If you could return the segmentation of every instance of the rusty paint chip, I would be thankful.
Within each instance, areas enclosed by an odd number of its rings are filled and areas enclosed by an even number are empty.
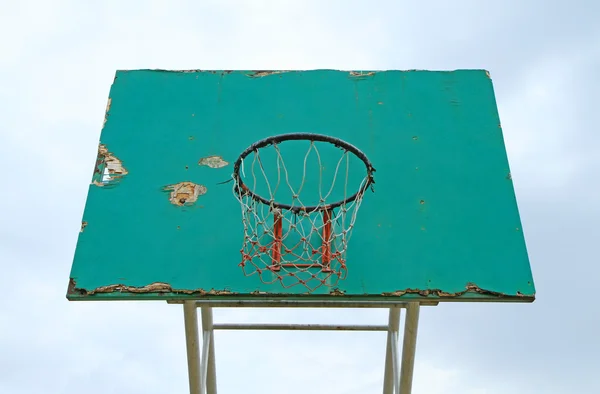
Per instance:
[[[254,71],[246,75],[251,78],[258,78],[276,74],[281,74],[286,72],[288,71],[283,70],[277,71],[262,70],[258,71]]]
[[[364,72],[350,71],[349,74],[350,77],[367,77],[375,75],[375,72]]]
[[[153,293],[195,294],[203,296],[208,295],[232,295],[234,293],[227,289],[219,290],[213,289],[209,290],[199,289],[175,289],[167,283],[160,282],[156,282],[143,286],[130,286],[122,284],[118,284],[102,286],[92,290],[77,288],[75,280],[70,278],[68,290],[68,294],[78,294],[88,296],[98,294],[117,293],[132,293],[136,294]]]
[[[168,292],[172,291],[171,286],[165,283],[156,282],[145,286],[140,287],[136,287],[128,286],[120,284],[105,286],[100,287],[91,291],[87,292],[87,294],[108,293],[114,292],[116,291],[120,292],[143,293]]]
[[[165,186],[163,190],[171,191],[169,200],[173,204],[178,206],[182,206],[188,204],[192,204],[196,202],[199,196],[203,195],[207,192],[207,188],[203,185],[196,184],[191,182],[179,182],[181,183]]]
[[[88,222],[86,221],[82,221],[80,231],[80,233],[83,233],[85,228],[88,224]]]
[[[107,103],[106,109],[105,111],[105,115],[103,123],[103,127],[104,127],[108,119],[108,115],[110,110],[111,104],[112,99],[109,96]]]
[[[447,292],[440,289],[412,289],[398,290],[394,292],[382,293],[383,296],[402,296],[408,294],[416,294],[423,297],[428,297],[453,298],[462,296],[468,293],[473,293],[485,295],[489,295],[501,298],[508,298],[512,297],[529,298],[533,299],[535,295],[526,295],[519,293],[516,295],[508,295],[504,293],[483,289],[472,283],[470,283],[465,286],[465,290],[453,293]]]
[[[107,149],[106,145],[100,143],[98,150],[98,157],[94,174],[93,184],[100,187],[115,183],[128,173],[127,169],[123,166],[123,162]]]
[[[202,166],[205,166],[216,169],[224,167],[230,164],[226,161],[220,156],[214,155],[215,156],[210,156],[202,158],[199,160],[198,164]]]

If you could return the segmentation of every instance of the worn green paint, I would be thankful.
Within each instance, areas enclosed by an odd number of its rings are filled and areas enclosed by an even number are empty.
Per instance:
[[[446,72],[410,71],[375,72],[357,76],[345,71],[324,70],[276,73],[252,77],[252,72],[177,72],[142,70],[118,72],[110,93],[110,106],[100,140],[129,172],[107,186],[90,185],[83,221],[87,224],[79,235],[68,294],[68,299],[165,299],[215,297],[252,298],[255,291],[283,297],[304,297],[305,288],[282,289],[276,285],[264,285],[256,276],[244,277],[239,267],[242,232],[240,208],[229,183],[234,160],[251,143],[271,135],[293,132],[311,132],[331,135],[347,141],[365,151],[375,167],[375,192],[365,194],[347,256],[348,276],[338,287],[346,296],[370,299],[427,298],[455,301],[462,300],[533,301],[535,292],[491,81],[487,71],[473,70]],[[195,204],[181,207],[171,204],[163,187],[187,180],[208,187]],[[90,295],[94,289],[119,284],[133,289],[161,282],[173,288],[158,292],[117,291]],[[198,165],[199,158],[218,154],[231,164],[217,169]],[[309,297],[326,299],[329,290],[323,287]],[[465,291],[466,287],[483,289],[483,293]],[[422,294],[403,294],[408,289]]]

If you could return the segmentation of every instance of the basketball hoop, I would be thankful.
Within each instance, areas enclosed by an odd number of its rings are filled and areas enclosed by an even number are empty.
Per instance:
[[[349,239],[366,190],[374,184],[373,174],[375,170],[366,155],[356,147],[342,140],[330,136],[308,133],[293,133],[270,137],[256,142],[243,151],[235,163],[233,177],[234,182],[233,193],[241,204],[244,238],[241,250],[242,258],[240,265],[246,277],[257,274],[264,283],[280,282],[285,289],[302,284],[311,292],[322,286],[335,287],[339,280],[345,279],[347,273],[346,254]],[[294,163],[286,165],[280,144],[289,141],[307,142],[308,150],[302,157],[294,157]],[[325,168],[320,151],[325,146],[339,148],[334,150],[341,156],[333,162],[330,154],[326,157],[335,168],[330,177],[331,185],[324,189]],[[363,163],[366,170],[353,194],[348,193],[352,156]],[[307,171],[310,165],[318,167],[318,181],[312,181]],[[244,183],[246,160],[250,160],[251,182]],[[283,189],[287,194],[285,202],[276,199],[277,192]],[[300,195],[310,189],[312,196]],[[311,154],[316,158],[316,163],[310,163]],[[268,163],[269,150],[273,162]],[[293,165],[299,170],[291,174]],[[333,202],[327,201],[333,199],[333,193],[338,196]],[[294,175],[298,181],[295,186]]]

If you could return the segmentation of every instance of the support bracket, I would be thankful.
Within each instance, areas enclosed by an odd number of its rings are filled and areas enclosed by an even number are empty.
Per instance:
[[[288,301],[274,300],[225,302],[205,300],[201,301],[183,301],[190,394],[217,394],[214,330],[290,330],[323,331],[387,331],[387,339],[383,389],[383,394],[411,394],[420,306],[419,302],[386,302],[380,303],[340,302]],[[212,307],[328,307],[337,308],[352,307],[389,308],[389,319],[387,325],[335,325],[313,324],[217,324],[213,322]],[[400,309],[405,309],[406,313],[401,354],[399,353]],[[202,334],[202,352],[200,352],[200,343],[197,310],[201,308]]]

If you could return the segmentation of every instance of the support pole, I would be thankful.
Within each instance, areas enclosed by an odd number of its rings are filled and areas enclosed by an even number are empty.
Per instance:
[[[398,347],[398,335],[393,334],[391,337],[392,342],[391,347],[392,358],[393,372],[393,386],[395,394],[399,394],[401,393],[399,388],[401,379],[400,374],[400,359]]]
[[[214,330],[314,330],[325,331],[329,330],[366,331],[388,331],[387,340],[383,390],[383,394],[411,394],[412,386],[420,305],[420,302],[361,302],[355,301],[337,302],[299,301],[289,300],[270,299],[246,301],[242,300],[217,302],[212,300],[180,301],[176,303],[183,303],[190,394],[217,394],[214,337]],[[339,325],[317,324],[214,324],[212,311],[214,307],[327,307],[389,308],[389,325]],[[404,330],[402,352],[400,355],[399,342],[400,309],[407,308]],[[200,355],[200,342],[199,338],[197,308],[201,308],[201,315],[203,340],[202,355]],[[432,302],[426,305],[438,305]]]
[[[209,334],[211,339],[208,342],[208,355],[206,371],[207,371],[206,380],[206,384],[207,394],[217,394],[216,367],[214,337],[213,314],[211,306],[203,306],[201,309],[201,316],[203,335]]]
[[[210,346],[210,342],[212,335],[212,331],[203,331],[203,341],[202,356],[200,364],[201,369],[200,380],[200,393],[206,393],[207,381],[208,361]]]
[[[392,394],[394,389],[394,368],[392,356],[393,342],[393,335],[397,337],[399,329],[400,313],[400,308],[394,307],[389,309],[389,316],[387,340],[385,364],[383,394]]]
[[[201,394],[200,387],[200,359],[199,338],[198,327],[197,308],[194,301],[186,301],[183,306],[184,312],[184,324],[185,328],[189,383],[190,390],[190,394]]]
[[[411,394],[413,377],[417,336],[419,313],[420,308],[419,303],[413,302],[408,304],[407,308],[403,342],[401,374],[400,383],[400,394]]]

